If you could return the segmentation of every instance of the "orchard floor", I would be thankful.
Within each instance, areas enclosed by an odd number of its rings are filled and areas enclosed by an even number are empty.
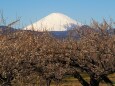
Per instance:
[[[14,86],[39,86],[39,81],[38,83],[39,80],[34,78],[34,79],[29,77],[30,81],[29,79],[28,81],[26,77],[26,81],[23,81],[27,83],[23,83],[22,77],[18,82],[17,84],[17,80],[13,85]],[[72,77],[69,76],[67,77],[63,80],[61,82],[58,86],[82,86],[77,79],[76,79]],[[113,81],[114,85],[115,86],[115,74],[110,75],[108,77]],[[89,79],[88,75],[84,74],[80,74],[84,77],[85,80],[89,81]],[[109,85],[108,85],[103,82],[102,83],[101,81],[100,86],[111,86]],[[55,82],[52,82],[51,86],[56,86]],[[32,82],[31,84],[29,83]],[[32,77],[33,77],[33,76],[32,75]],[[20,82],[20,80],[21,80],[21,81]]]
[[[79,81],[72,77],[67,77],[69,78],[64,79],[60,84],[59,86],[82,86],[79,82]],[[115,74],[111,74],[113,75],[107,76],[113,81],[114,85],[115,86]],[[100,86],[111,86],[108,84],[104,84],[106,83],[102,82],[101,81]],[[83,76],[85,77],[85,80],[89,81],[89,77],[88,76],[84,74]],[[55,86],[55,84],[50,85],[53,86]]]

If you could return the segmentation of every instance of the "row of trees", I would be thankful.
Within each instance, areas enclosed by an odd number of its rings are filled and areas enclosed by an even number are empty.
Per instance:
[[[80,39],[70,36],[66,38],[60,40],[55,38],[48,33],[49,32],[40,33],[32,31],[21,31],[23,30],[13,32],[6,34],[1,34],[0,37],[0,84],[3,86],[12,86],[13,79],[14,80],[16,80],[19,76],[23,78],[23,77],[33,75],[39,76],[39,86],[50,86],[51,82],[51,81],[55,81],[57,86],[61,80],[66,76],[69,75],[73,76],[77,79],[78,79],[80,83],[84,86],[99,86],[99,84],[102,80],[106,83],[108,83],[112,86],[113,84],[111,80],[107,77],[109,74],[113,74],[115,71],[115,35],[108,32],[107,29],[111,29],[111,28],[108,23],[104,21],[102,24],[98,24],[95,20],[92,29],[89,31],[86,30],[84,34],[84,30],[75,30],[77,34],[79,34]],[[90,81],[86,81],[79,73],[84,72],[88,74],[90,78]]]

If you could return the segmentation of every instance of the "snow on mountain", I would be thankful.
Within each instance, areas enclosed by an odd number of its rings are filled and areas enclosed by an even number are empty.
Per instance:
[[[24,28],[24,30],[28,30],[41,31],[65,31],[70,30],[74,28],[82,25],[82,24],[74,20],[63,14],[59,13],[53,13],[49,15],[40,20],[39,21],[32,24]]]

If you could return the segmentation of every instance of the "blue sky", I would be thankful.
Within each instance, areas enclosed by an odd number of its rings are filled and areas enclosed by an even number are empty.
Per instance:
[[[110,20],[108,19],[113,18],[114,21],[115,19],[115,0],[0,0],[0,10],[3,11],[5,19],[6,19],[7,23],[8,23],[14,20],[18,17],[22,18],[21,19],[21,21],[20,26],[25,25],[27,25],[40,19],[46,16],[51,13],[56,12],[62,13],[65,14],[70,17],[77,20],[78,21],[84,23],[89,23],[91,21],[91,17],[92,18],[100,22],[104,17],[106,20]]]

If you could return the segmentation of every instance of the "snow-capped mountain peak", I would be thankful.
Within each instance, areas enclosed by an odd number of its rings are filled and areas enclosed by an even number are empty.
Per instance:
[[[81,26],[82,24],[78,22],[63,14],[59,13],[51,13],[51,14],[34,23],[33,24],[28,26],[23,29],[28,30],[43,31],[65,31],[70,30],[78,26]]]

